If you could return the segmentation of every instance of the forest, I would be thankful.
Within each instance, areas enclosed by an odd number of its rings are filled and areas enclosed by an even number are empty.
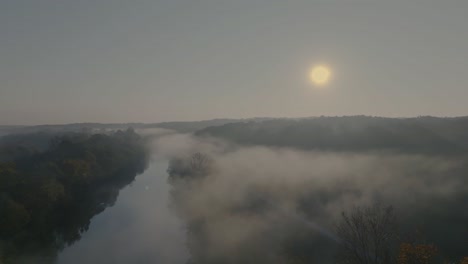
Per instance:
[[[195,132],[189,147],[174,157],[167,168],[175,212],[187,225],[188,247],[194,263],[423,263],[467,263],[468,216],[466,208],[468,201],[467,177],[468,169],[468,119],[423,117],[415,118],[385,118],[362,116],[324,117],[297,119],[278,119],[238,122],[208,127]]]
[[[132,130],[132,129],[104,134],[72,133],[43,133],[11,135],[1,139],[0,148],[0,263],[21,263],[23,256],[35,256],[47,263],[52,263],[57,253],[66,246],[80,239],[81,235],[88,229],[91,218],[114,204],[120,189],[132,182],[136,175],[144,171],[147,165],[149,153],[145,140]]]
[[[307,150],[344,151],[355,152],[382,151],[412,153],[435,154],[439,155],[467,153],[468,147],[468,117],[442,118],[437,117],[393,118],[362,116],[342,116],[340,117],[318,117],[291,119],[282,118],[264,120],[257,122],[251,121],[227,123],[223,125],[207,127],[196,132],[198,136],[209,136],[221,138],[245,145],[258,145],[282,147],[289,147]]]
[[[183,244],[171,249],[178,254],[188,253],[188,259],[182,263],[199,264],[275,263],[286,264],[321,263],[376,264],[466,264],[467,260],[468,184],[466,176],[468,172],[468,119],[423,117],[403,119],[360,116],[286,119],[212,120],[196,122],[174,122],[139,126],[138,134],[133,129],[112,131],[118,125],[90,127],[89,124],[56,126],[51,130],[24,128],[0,138],[0,215],[0,261],[4,263],[56,263],[57,256],[82,238],[89,229],[93,218],[115,204],[120,190],[134,181],[136,176],[147,168],[150,152],[157,161],[156,166],[168,166],[157,176],[150,169],[142,189],[133,190],[134,207],[140,203],[149,205],[129,212],[149,211],[144,216],[155,215],[154,220],[145,219],[141,232],[159,228],[163,230],[173,225],[159,223],[169,213],[182,222]],[[151,184],[154,177],[163,177],[158,190],[168,197],[168,212],[152,208]],[[172,237],[154,237],[150,234],[145,238],[160,245],[171,241]],[[116,242],[113,246],[124,252],[144,245],[123,245]],[[110,224],[119,220],[107,218]],[[101,255],[97,249],[92,254]]]
[[[140,1],[92,0],[0,0],[0,264],[468,264],[468,0],[144,0]]]

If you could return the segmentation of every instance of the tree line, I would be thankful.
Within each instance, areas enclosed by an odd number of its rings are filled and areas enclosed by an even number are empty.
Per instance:
[[[0,160],[0,262],[15,263],[24,255],[46,255],[53,260],[59,250],[80,239],[82,233],[88,229],[92,217],[114,203],[121,188],[133,181],[137,174],[143,172],[147,165],[148,153],[145,140],[129,128],[127,131],[119,131],[109,134],[97,134],[75,133],[52,137],[47,148],[39,150],[19,144],[7,146],[8,150],[3,149],[0,153],[13,153]]]
[[[200,211],[194,214],[194,210],[200,210],[198,205],[193,207],[190,197],[197,197],[197,189],[203,190],[203,182],[214,180],[217,170],[215,160],[208,155],[199,152],[193,154],[175,158],[170,162],[167,170],[172,189],[172,201],[177,214],[186,222],[187,228],[188,249],[191,254],[190,263],[239,263],[239,259],[244,263],[271,263],[266,254],[279,255],[282,263],[287,264],[298,264],[313,263],[319,255],[329,250],[333,252],[335,263],[350,264],[468,264],[468,257],[450,257],[431,241],[427,240],[425,234],[420,234],[416,227],[408,223],[402,223],[395,207],[378,203],[350,208],[342,213],[335,221],[335,225],[328,230],[335,241],[318,240],[316,230],[307,225],[305,229],[298,226],[286,226],[280,225],[271,231],[278,234],[265,233],[261,236],[273,235],[273,239],[267,239],[259,238],[258,243],[253,243],[245,249],[241,244],[235,253],[213,253],[212,246],[209,241],[214,232],[224,232],[213,227],[219,219],[211,215],[217,212],[212,213],[209,209]],[[263,195],[258,188],[251,193],[246,193],[245,202],[235,200],[227,211],[227,217],[258,216],[267,214],[275,205],[275,199],[269,200],[269,195]],[[258,245],[265,242],[265,247]],[[278,217],[288,217],[286,214]],[[216,220],[210,223],[210,219]],[[254,234],[253,239],[257,239]]]

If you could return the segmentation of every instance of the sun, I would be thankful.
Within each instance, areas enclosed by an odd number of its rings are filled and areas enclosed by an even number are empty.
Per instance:
[[[323,86],[329,83],[329,82],[331,78],[331,71],[329,67],[322,65],[318,65],[313,67],[310,71],[310,76],[309,76],[312,83],[318,86]]]

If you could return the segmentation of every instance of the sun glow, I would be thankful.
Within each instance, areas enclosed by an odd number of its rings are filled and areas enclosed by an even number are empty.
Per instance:
[[[311,68],[309,76],[311,81],[314,85],[321,86],[328,84],[331,78],[331,71],[329,67],[322,65],[318,65]]]

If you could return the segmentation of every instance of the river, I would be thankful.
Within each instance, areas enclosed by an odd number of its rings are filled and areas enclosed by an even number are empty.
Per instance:
[[[108,208],[100,214],[92,218],[90,226],[79,241],[66,248],[59,254],[57,264],[71,264],[94,263],[108,264],[131,263],[141,264],[152,263],[169,263],[173,264],[184,263],[188,260],[188,254],[185,245],[185,231],[182,223],[169,208],[169,186],[166,181],[167,177],[166,171],[168,160],[161,158],[154,158],[147,170],[142,174],[137,176],[134,182],[121,190],[114,206]]]

